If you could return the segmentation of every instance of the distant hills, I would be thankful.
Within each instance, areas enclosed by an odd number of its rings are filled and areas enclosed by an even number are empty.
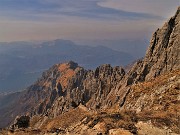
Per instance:
[[[68,61],[72,60],[79,63],[79,65],[84,67],[88,69],[93,69],[101,64],[108,63],[114,66],[117,65],[122,65],[122,66],[126,65],[134,60],[133,56],[125,52],[121,52],[113,50],[107,47],[101,46],[94,47],[77,45],[71,41],[67,40],[58,39],[53,41],[48,41],[40,43],[22,42],[0,43],[0,93],[5,92],[21,90],[33,83],[40,76],[43,71],[47,69],[54,64]]]
[[[131,55],[136,59],[138,59],[144,57],[149,44],[149,37],[148,39],[144,38],[140,39],[122,39],[106,40],[100,40],[102,41],[97,40],[93,41],[90,43],[88,44],[98,45],[96,46],[101,45],[102,45],[106,47],[109,47],[114,50],[125,52]]]

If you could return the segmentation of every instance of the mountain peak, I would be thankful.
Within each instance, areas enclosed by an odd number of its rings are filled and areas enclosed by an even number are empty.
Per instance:
[[[177,14],[178,13],[180,12],[180,5],[177,10]]]
[[[163,26],[162,28],[158,29],[157,30],[153,35],[148,49],[146,53],[145,58],[140,62],[136,63],[129,73],[130,78],[134,78],[134,81],[130,81],[132,82],[136,82],[140,81],[149,80],[160,75],[173,70],[179,69],[180,61],[180,52],[179,54],[180,46],[179,42],[180,40],[180,34],[179,36],[180,30],[180,7],[179,7],[175,15],[168,20]]]
[[[61,71],[62,71],[66,69],[73,69],[73,70],[77,68],[78,66],[78,64],[72,61],[70,61],[68,62],[62,63],[57,65],[60,72]]]

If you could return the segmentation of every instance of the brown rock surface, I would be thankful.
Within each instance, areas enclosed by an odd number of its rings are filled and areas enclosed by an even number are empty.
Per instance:
[[[145,58],[141,61],[137,62],[131,70],[128,75],[129,76],[134,80],[133,82],[148,80],[157,76],[164,73],[174,70],[179,69],[180,61],[180,34],[180,7],[179,7],[175,15],[165,23],[161,29],[159,29],[154,33],[152,38],[150,42],[150,45],[146,53]]]

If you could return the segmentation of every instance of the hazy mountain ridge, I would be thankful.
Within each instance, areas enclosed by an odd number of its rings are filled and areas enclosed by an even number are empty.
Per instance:
[[[136,59],[140,59],[138,58],[144,57],[146,51],[148,47],[149,41],[149,39],[121,39],[117,40],[106,40],[98,41],[94,42],[95,45],[99,45],[100,44],[107,47],[111,47],[111,49],[119,51],[122,51],[128,53],[134,57]]]
[[[1,56],[0,63],[0,92],[9,91],[21,90],[25,88],[37,80],[37,79],[44,70],[57,63],[59,63],[72,60],[78,62],[82,66],[88,69],[92,69],[104,63],[110,63],[113,65],[125,65],[133,60],[133,58],[130,54],[122,52],[115,51],[106,47],[100,46],[95,47],[85,46],[79,46],[68,40],[56,40],[44,42],[40,44],[35,44],[28,42],[23,42],[1,43],[0,46],[0,58]],[[11,81],[11,85],[7,84]]]
[[[180,93],[179,78],[180,74],[179,70],[180,60],[180,43],[179,45],[180,37],[180,7],[179,7],[174,17],[171,18],[162,28],[157,30],[153,35],[149,48],[144,59],[139,61],[133,66],[129,72],[125,74],[124,69],[117,67],[112,67],[107,64],[100,66],[93,71],[84,69],[73,62],[64,63],[55,65],[42,75],[42,78],[21,94],[21,99],[17,102],[21,103],[18,107],[14,107],[12,113],[10,109],[7,116],[19,114],[19,115],[26,114],[32,116],[30,122],[31,128],[26,129],[25,131],[16,129],[14,134],[54,134],[90,134],[94,135],[101,134],[141,134],[139,135],[150,134],[154,135],[159,134],[163,135],[171,132],[171,133],[175,135],[180,133],[179,126],[179,109],[180,101],[179,97]],[[23,123],[17,124],[23,121],[28,122],[28,118],[24,118],[16,120],[15,126],[23,127]],[[3,116],[0,121],[7,121]],[[32,127],[35,131],[31,130]]]

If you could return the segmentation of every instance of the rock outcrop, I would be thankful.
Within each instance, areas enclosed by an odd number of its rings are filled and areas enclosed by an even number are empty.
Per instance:
[[[154,33],[152,38],[150,42],[150,45],[146,53],[145,57],[142,61],[138,61],[131,70],[128,75],[133,81],[130,82],[137,82],[142,81],[149,80],[162,74],[173,70],[179,69],[180,61],[180,33],[180,7],[179,7],[176,13],[172,18],[167,21],[161,29],[156,29],[158,30]]]
[[[12,106],[11,112],[12,115],[11,119],[15,118],[18,115],[27,115],[31,116],[36,115],[44,115],[52,117],[55,117],[73,108],[77,107],[81,104],[86,106],[90,109],[99,109],[106,104],[104,101],[110,92],[125,75],[125,71],[120,67],[112,67],[108,64],[100,66],[93,71],[89,70],[85,70],[84,68],[78,66],[78,64],[71,61],[69,62],[55,65],[47,71],[43,73],[42,77],[34,84],[28,88],[25,92],[20,93],[18,100],[12,104],[18,104],[18,106]]]
[[[159,29],[154,33],[152,38],[148,49],[144,58],[144,59],[137,61],[134,65],[130,70],[118,84],[115,90],[112,90],[108,97],[107,96],[107,101],[117,105],[118,103],[118,107],[122,108],[124,104],[127,96],[130,92],[131,91],[131,87],[130,86],[137,83],[150,80],[171,71],[179,69],[180,61],[180,34],[179,36],[180,30],[180,6],[177,11],[173,17],[167,21],[161,29]],[[120,99],[118,101],[113,99],[115,99],[115,97]]]
[[[43,98],[43,101],[34,109],[34,113],[37,114],[45,114],[49,116],[54,117],[59,115],[62,113],[67,111],[72,108],[76,108],[80,104],[85,105],[89,108],[94,109],[99,109],[104,104],[103,100],[104,101],[113,87],[122,79],[125,74],[125,72],[122,68],[118,67],[113,68],[109,65],[103,65],[99,67],[94,71],[88,71],[80,67],[75,63],[73,62],[68,62],[70,63],[65,63],[58,65],[56,65],[52,68],[53,70],[50,69],[48,72],[44,73],[45,74],[42,80],[38,81],[38,83],[32,86],[29,91],[34,92],[34,87],[39,89],[43,91],[48,91],[45,93],[49,93],[49,96],[47,98]]]

